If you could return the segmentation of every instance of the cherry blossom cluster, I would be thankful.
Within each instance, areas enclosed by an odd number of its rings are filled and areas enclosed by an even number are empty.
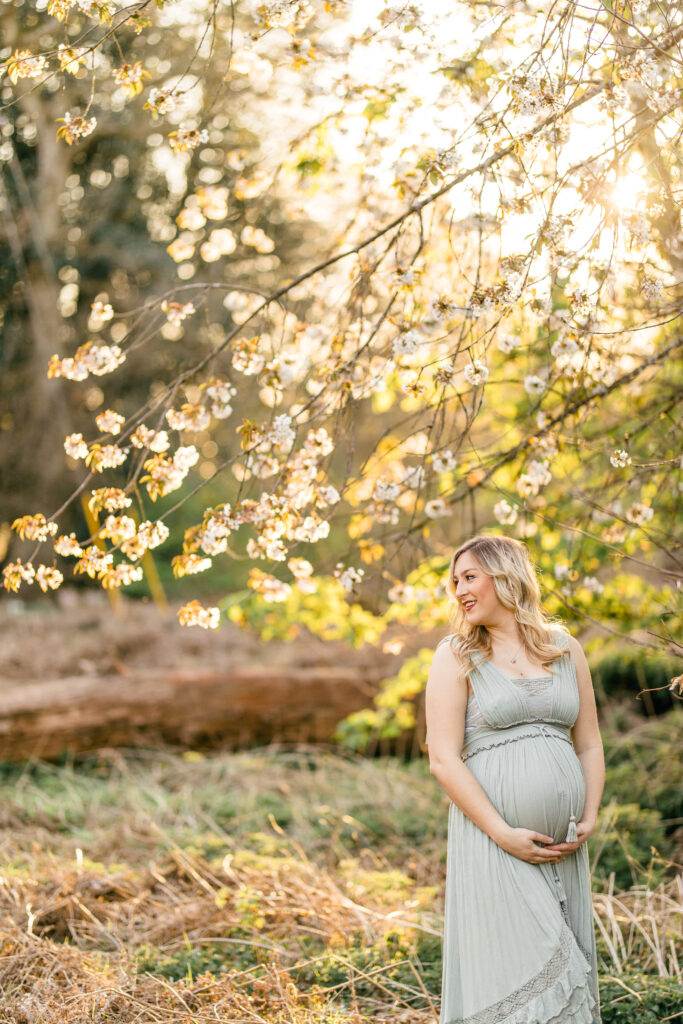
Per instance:
[[[101,376],[112,372],[125,361],[125,355],[118,345],[111,345],[99,344],[92,340],[79,347],[73,357],[60,358],[56,355],[51,356],[47,374],[49,378],[62,377],[76,381],[85,380],[91,374]]]

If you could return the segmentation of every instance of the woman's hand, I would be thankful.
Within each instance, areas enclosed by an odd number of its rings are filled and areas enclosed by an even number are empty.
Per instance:
[[[535,864],[542,863],[557,863],[561,858],[561,852],[558,848],[547,845],[542,846],[537,844],[553,844],[553,838],[533,830],[520,827],[514,828],[510,827],[500,836],[495,839],[498,846],[519,859]],[[561,844],[574,846],[576,844]]]
[[[582,820],[576,823],[577,835],[577,840],[573,842],[565,842],[552,845],[547,848],[553,852],[560,855],[558,860],[575,852],[581,844],[585,842],[590,836],[594,830],[596,822]]]

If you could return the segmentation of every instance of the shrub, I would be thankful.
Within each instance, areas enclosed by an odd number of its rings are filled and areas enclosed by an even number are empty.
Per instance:
[[[177,951],[165,954],[155,947],[147,945],[139,947],[135,952],[134,960],[138,973],[148,972],[172,981],[193,980],[201,974],[208,973],[219,975],[235,970],[247,970],[264,962],[264,953],[246,934],[242,943],[237,931],[231,937],[232,941],[194,945],[188,943]]]
[[[298,968],[292,968],[290,972],[300,986],[306,983],[328,988],[336,986],[345,989],[353,975],[353,990],[359,998],[371,998],[377,995],[377,985],[400,988],[403,1001],[422,1007],[424,999],[415,975],[416,970],[427,991],[437,995],[440,990],[442,965],[440,936],[393,928],[370,945],[364,933],[355,933],[347,944],[334,951],[330,951],[330,955]],[[413,991],[413,995],[401,986],[406,986]]]
[[[589,660],[598,704],[605,705],[611,698],[629,696],[631,707],[645,715],[652,716],[664,713],[674,706],[675,699],[668,687],[672,678],[681,673],[681,663],[679,659],[649,653],[639,648],[621,649],[608,652],[598,660]]]
[[[608,728],[602,729],[607,773],[603,803],[614,800],[620,803],[638,803],[641,807],[658,811],[664,821],[683,817],[683,761],[672,754],[678,747],[683,724],[683,711],[678,706],[669,713],[642,723],[637,729],[623,735]]]
[[[639,974],[630,974],[626,976],[607,976],[600,979],[600,993],[602,1024],[659,1024],[664,1021],[668,1024],[681,1024],[683,1017],[681,986],[677,979]]]
[[[642,808],[636,803],[621,804],[612,802],[601,808],[596,829],[589,841],[589,850],[595,879],[606,880],[614,872],[616,889],[624,889],[647,880],[648,885],[654,886],[666,876],[669,858],[672,852],[672,845],[665,835],[665,830],[658,812]]]

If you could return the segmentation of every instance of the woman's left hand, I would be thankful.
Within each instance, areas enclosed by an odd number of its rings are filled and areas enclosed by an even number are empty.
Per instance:
[[[575,852],[581,844],[585,842],[590,836],[594,830],[596,823],[582,820],[576,823],[577,835],[577,840],[573,842],[564,842],[551,845],[545,846],[545,850],[557,852],[561,859]]]

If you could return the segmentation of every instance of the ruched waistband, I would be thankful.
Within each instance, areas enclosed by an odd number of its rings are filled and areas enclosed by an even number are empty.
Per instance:
[[[462,757],[465,761],[484,750],[526,738],[532,738],[542,736],[559,739],[572,743],[569,726],[564,724],[554,724],[543,721],[538,723],[528,722],[516,724],[503,729],[487,729],[479,731],[477,736],[470,739],[465,746],[462,753]]]

